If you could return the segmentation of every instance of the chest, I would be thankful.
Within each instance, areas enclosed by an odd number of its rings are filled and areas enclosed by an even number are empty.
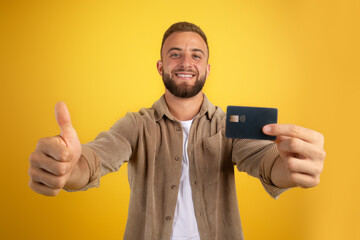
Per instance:
[[[161,185],[165,182],[178,182],[174,179],[180,179],[184,154],[187,154],[190,178],[198,183],[207,183],[212,184],[217,183],[222,173],[233,171],[233,165],[231,159],[231,140],[226,138],[224,134],[224,128],[218,128],[218,124],[213,124],[209,121],[203,121],[195,119],[191,127],[187,137],[187,143],[184,147],[184,139],[183,128],[179,122],[172,121],[157,123],[151,127],[145,127],[140,134],[139,141],[135,152],[133,161],[130,161],[128,166],[131,170],[133,175],[140,176],[144,176],[144,181]]]

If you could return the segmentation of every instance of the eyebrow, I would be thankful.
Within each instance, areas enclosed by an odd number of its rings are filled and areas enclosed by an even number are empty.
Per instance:
[[[203,52],[202,50],[197,48],[194,48],[190,50],[193,52],[200,52],[205,56],[204,50]],[[168,53],[174,50],[178,51],[182,51],[183,49],[176,47],[172,47],[174,48],[170,48],[168,51]]]
[[[205,54],[201,49],[195,48],[191,50],[193,51],[191,52],[201,52],[205,57]]]
[[[167,53],[168,53],[174,50],[179,51],[183,50],[181,48],[173,47],[174,48],[170,48]]]

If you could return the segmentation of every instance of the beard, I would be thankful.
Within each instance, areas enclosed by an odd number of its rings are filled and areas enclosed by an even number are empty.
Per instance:
[[[177,85],[172,77],[168,74],[163,71],[162,76],[163,82],[167,90],[175,96],[181,98],[190,98],[196,96],[202,89],[205,83],[206,79],[206,71],[203,77],[198,75],[194,85],[190,86],[186,84]]]

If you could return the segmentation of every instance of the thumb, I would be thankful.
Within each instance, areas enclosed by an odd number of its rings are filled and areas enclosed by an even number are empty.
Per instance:
[[[71,123],[70,113],[69,112],[67,107],[65,103],[60,101],[56,103],[55,108],[55,117],[61,132],[60,135],[67,145],[75,138],[77,138],[77,136],[76,132]]]

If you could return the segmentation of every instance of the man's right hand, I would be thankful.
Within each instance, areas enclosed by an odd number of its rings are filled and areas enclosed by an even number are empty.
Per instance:
[[[29,172],[30,179],[29,184],[30,188],[36,192],[48,196],[54,196],[58,195],[60,191],[67,183],[72,174],[74,169],[76,169],[81,155],[81,145],[76,132],[71,123],[70,115],[65,103],[63,102],[58,102],[55,107],[55,116],[61,132],[59,136],[43,138],[38,141],[35,151],[31,154],[29,159],[30,163]]]

